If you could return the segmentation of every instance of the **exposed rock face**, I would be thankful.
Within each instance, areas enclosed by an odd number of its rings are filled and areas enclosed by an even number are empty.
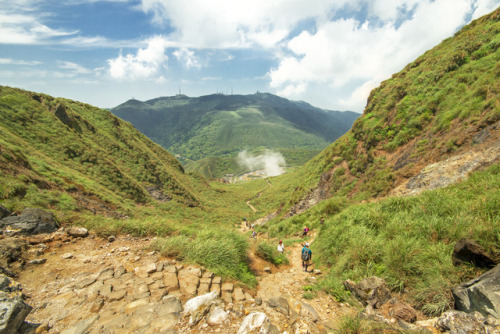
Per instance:
[[[363,279],[359,284],[347,279],[344,283],[345,288],[353,293],[353,295],[357,298],[362,302],[364,306],[369,305],[373,306],[374,308],[378,308],[383,304],[391,299],[390,291],[388,289],[384,280],[380,278],[376,277],[371,277]]]
[[[495,319],[483,317],[480,313],[476,312],[469,314],[460,311],[452,310],[442,314],[436,323],[436,328],[442,332],[451,333],[481,334],[486,333],[498,333],[500,330],[500,324]]]
[[[10,228],[12,234],[16,233],[22,235],[29,235],[43,233],[51,233],[57,230],[59,226],[53,214],[44,210],[33,208],[27,208],[18,216],[9,216],[0,220],[0,228],[3,229]]]
[[[463,262],[468,262],[472,264],[477,267],[486,268],[491,268],[495,265],[495,261],[488,255],[485,252],[475,241],[468,239],[460,239],[455,245],[453,255],[453,263],[455,266]]]
[[[261,312],[253,312],[248,315],[243,321],[238,331],[238,334],[243,334],[252,333],[256,332],[264,334],[275,334],[280,333],[276,326],[271,323],[268,318],[266,314]]]
[[[455,308],[461,311],[470,312],[477,311],[486,316],[490,315],[496,318],[500,318],[500,265],[498,265],[484,274],[470,281],[464,283],[459,286],[454,288],[452,292],[455,300]]]
[[[18,333],[21,327],[25,325],[25,319],[32,309],[32,307],[24,302],[20,290],[20,286],[5,275],[0,274],[0,333],[4,334],[13,334]]]

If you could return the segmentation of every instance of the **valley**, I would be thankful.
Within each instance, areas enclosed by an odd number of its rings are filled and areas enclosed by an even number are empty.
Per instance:
[[[500,20],[500,8],[476,20],[419,57],[371,91],[363,115],[350,118],[352,128],[337,132],[330,127],[334,113],[265,93],[241,96],[217,94],[191,98],[182,94],[145,101],[131,100],[109,111],[85,103],[0,85],[0,303],[4,312],[0,320],[0,333],[327,333],[500,333],[500,310],[498,278],[500,271]],[[235,158],[277,157],[271,149],[279,150],[286,160],[295,159],[296,165],[276,163],[281,175],[269,176],[262,166],[237,167]],[[311,272],[303,272],[300,256],[304,242],[308,242],[313,255]],[[176,159],[175,154],[197,161],[194,169]],[[276,250],[279,239],[286,247],[283,255]],[[247,155],[239,153],[252,144]],[[304,228],[311,230],[307,236],[301,236]]]

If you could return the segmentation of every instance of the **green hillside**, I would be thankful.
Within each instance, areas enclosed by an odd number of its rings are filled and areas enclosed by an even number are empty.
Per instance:
[[[351,112],[328,111],[313,107],[307,103],[290,101],[270,94],[258,93],[251,95],[226,95],[218,94],[193,98],[182,95],[158,98],[144,102],[131,100],[110,110],[117,116],[132,123],[136,128],[170,152],[178,156],[188,170],[201,171],[206,177],[220,177],[227,173],[240,171],[233,158],[245,149],[253,153],[258,153],[270,148],[282,152],[288,164],[294,166],[302,164],[343,134],[351,127],[358,114]],[[196,161],[215,157],[221,158],[207,161],[211,168],[211,174],[207,168],[207,162],[192,163]]]
[[[468,266],[452,267],[451,255],[454,244],[461,238],[472,238],[484,247],[491,256],[500,259],[500,203],[498,188],[500,177],[498,161],[486,171],[478,172],[467,181],[445,189],[429,191],[412,198],[385,197],[398,186],[403,184],[427,165],[470,152],[484,152],[488,149],[498,147],[500,110],[500,9],[473,22],[420,57],[371,92],[366,109],[350,131],[332,144],[304,166],[290,173],[271,179],[272,187],[250,202],[257,208],[278,213],[278,217],[261,228],[273,237],[286,238],[301,230],[306,225],[320,232],[313,246],[317,263],[330,267],[331,271],[319,285],[340,299],[348,298],[341,283],[346,277],[355,280],[374,275],[385,278],[394,291],[404,291],[414,306],[433,316],[452,306],[450,289],[455,285],[476,276],[481,270]],[[319,227],[320,216],[326,217],[325,226]]]
[[[2,86],[0,90],[0,203],[12,211],[21,211],[26,207],[37,207],[53,211],[62,224],[81,224],[103,234],[118,233],[131,233],[137,235],[155,235],[162,237],[179,234],[186,240],[196,240],[208,252],[215,247],[214,258],[178,253],[178,257],[205,265],[216,272],[238,278],[248,283],[254,282],[246,263],[246,238],[228,229],[220,229],[221,225],[229,227],[240,222],[242,216],[252,217],[252,212],[245,202],[251,196],[236,188],[221,189],[218,184],[210,185],[200,176],[186,174],[183,168],[175,158],[143,135],[129,124],[114,116],[108,111],[82,103]],[[232,254],[226,260],[216,257],[221,247]],[[227,240],[218,245],[217,240]]]

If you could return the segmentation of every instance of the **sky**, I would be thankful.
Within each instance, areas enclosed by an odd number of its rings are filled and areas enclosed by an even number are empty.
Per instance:
[[[104,108],[114,107],[132,98],[144,100],[181,93],[193,97],[216,93],[233,94],[252,94],[258,92],[268,92],[293,100],[301,100],[325,109],[363,112],[369,92],[419,56],[453,34],[472,20],[487,14],[500,6],[499,0],[191,0],[0,0],[0,84],[80,101]]]

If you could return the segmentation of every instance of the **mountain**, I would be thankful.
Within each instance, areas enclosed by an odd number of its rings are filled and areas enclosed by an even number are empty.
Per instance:
[[[352,124],[359,114],[352,112],[329,111],[314,107],[304,102],[294,102],[268,93],[257,93],[252,95],[229,95],[217,94],[192,98],[182,95],[170,97],[162,97],[143,102],[136,100],[130,100],[110,110],[116,115],[131,123],[144,134],[176,156],[190,169],[203,170],[207,164],[212,166],[210,175],[205,172],[205,176],[221,176],[238,168],[233,158],[244,149],[254,153],[268,149],[277,150],[283,153],[287,161],[293,165],[301,164],[308,160],[351,128]],[[192,161],[204,160],[193,165]]]
[[[392,290],[404,294],[412,305],[431,317],[453,307],[452,288],[477,276],[486,270],[470,264],[453,264],[454,246],[462,239],[472,239],[490,256],[500,262],[499,236],[500,230],[500,72],[500,7],[492,13],[474,21],[415,60],[371,92],[363,115],[355,121],[352,129],[299,169],[269,180],[271,186],[251,201],[253,207],[267,207],[264,230],[273,238],[286,238],[307,226],[317,233],[313,248],[317,264],[328,267],[328,273],[319,285],[340,300],[350,299],[343,286],[345,280],[357,281],[374,275],[383,278]],[[322,216],[326,219],[323,225],[319,222]]]

